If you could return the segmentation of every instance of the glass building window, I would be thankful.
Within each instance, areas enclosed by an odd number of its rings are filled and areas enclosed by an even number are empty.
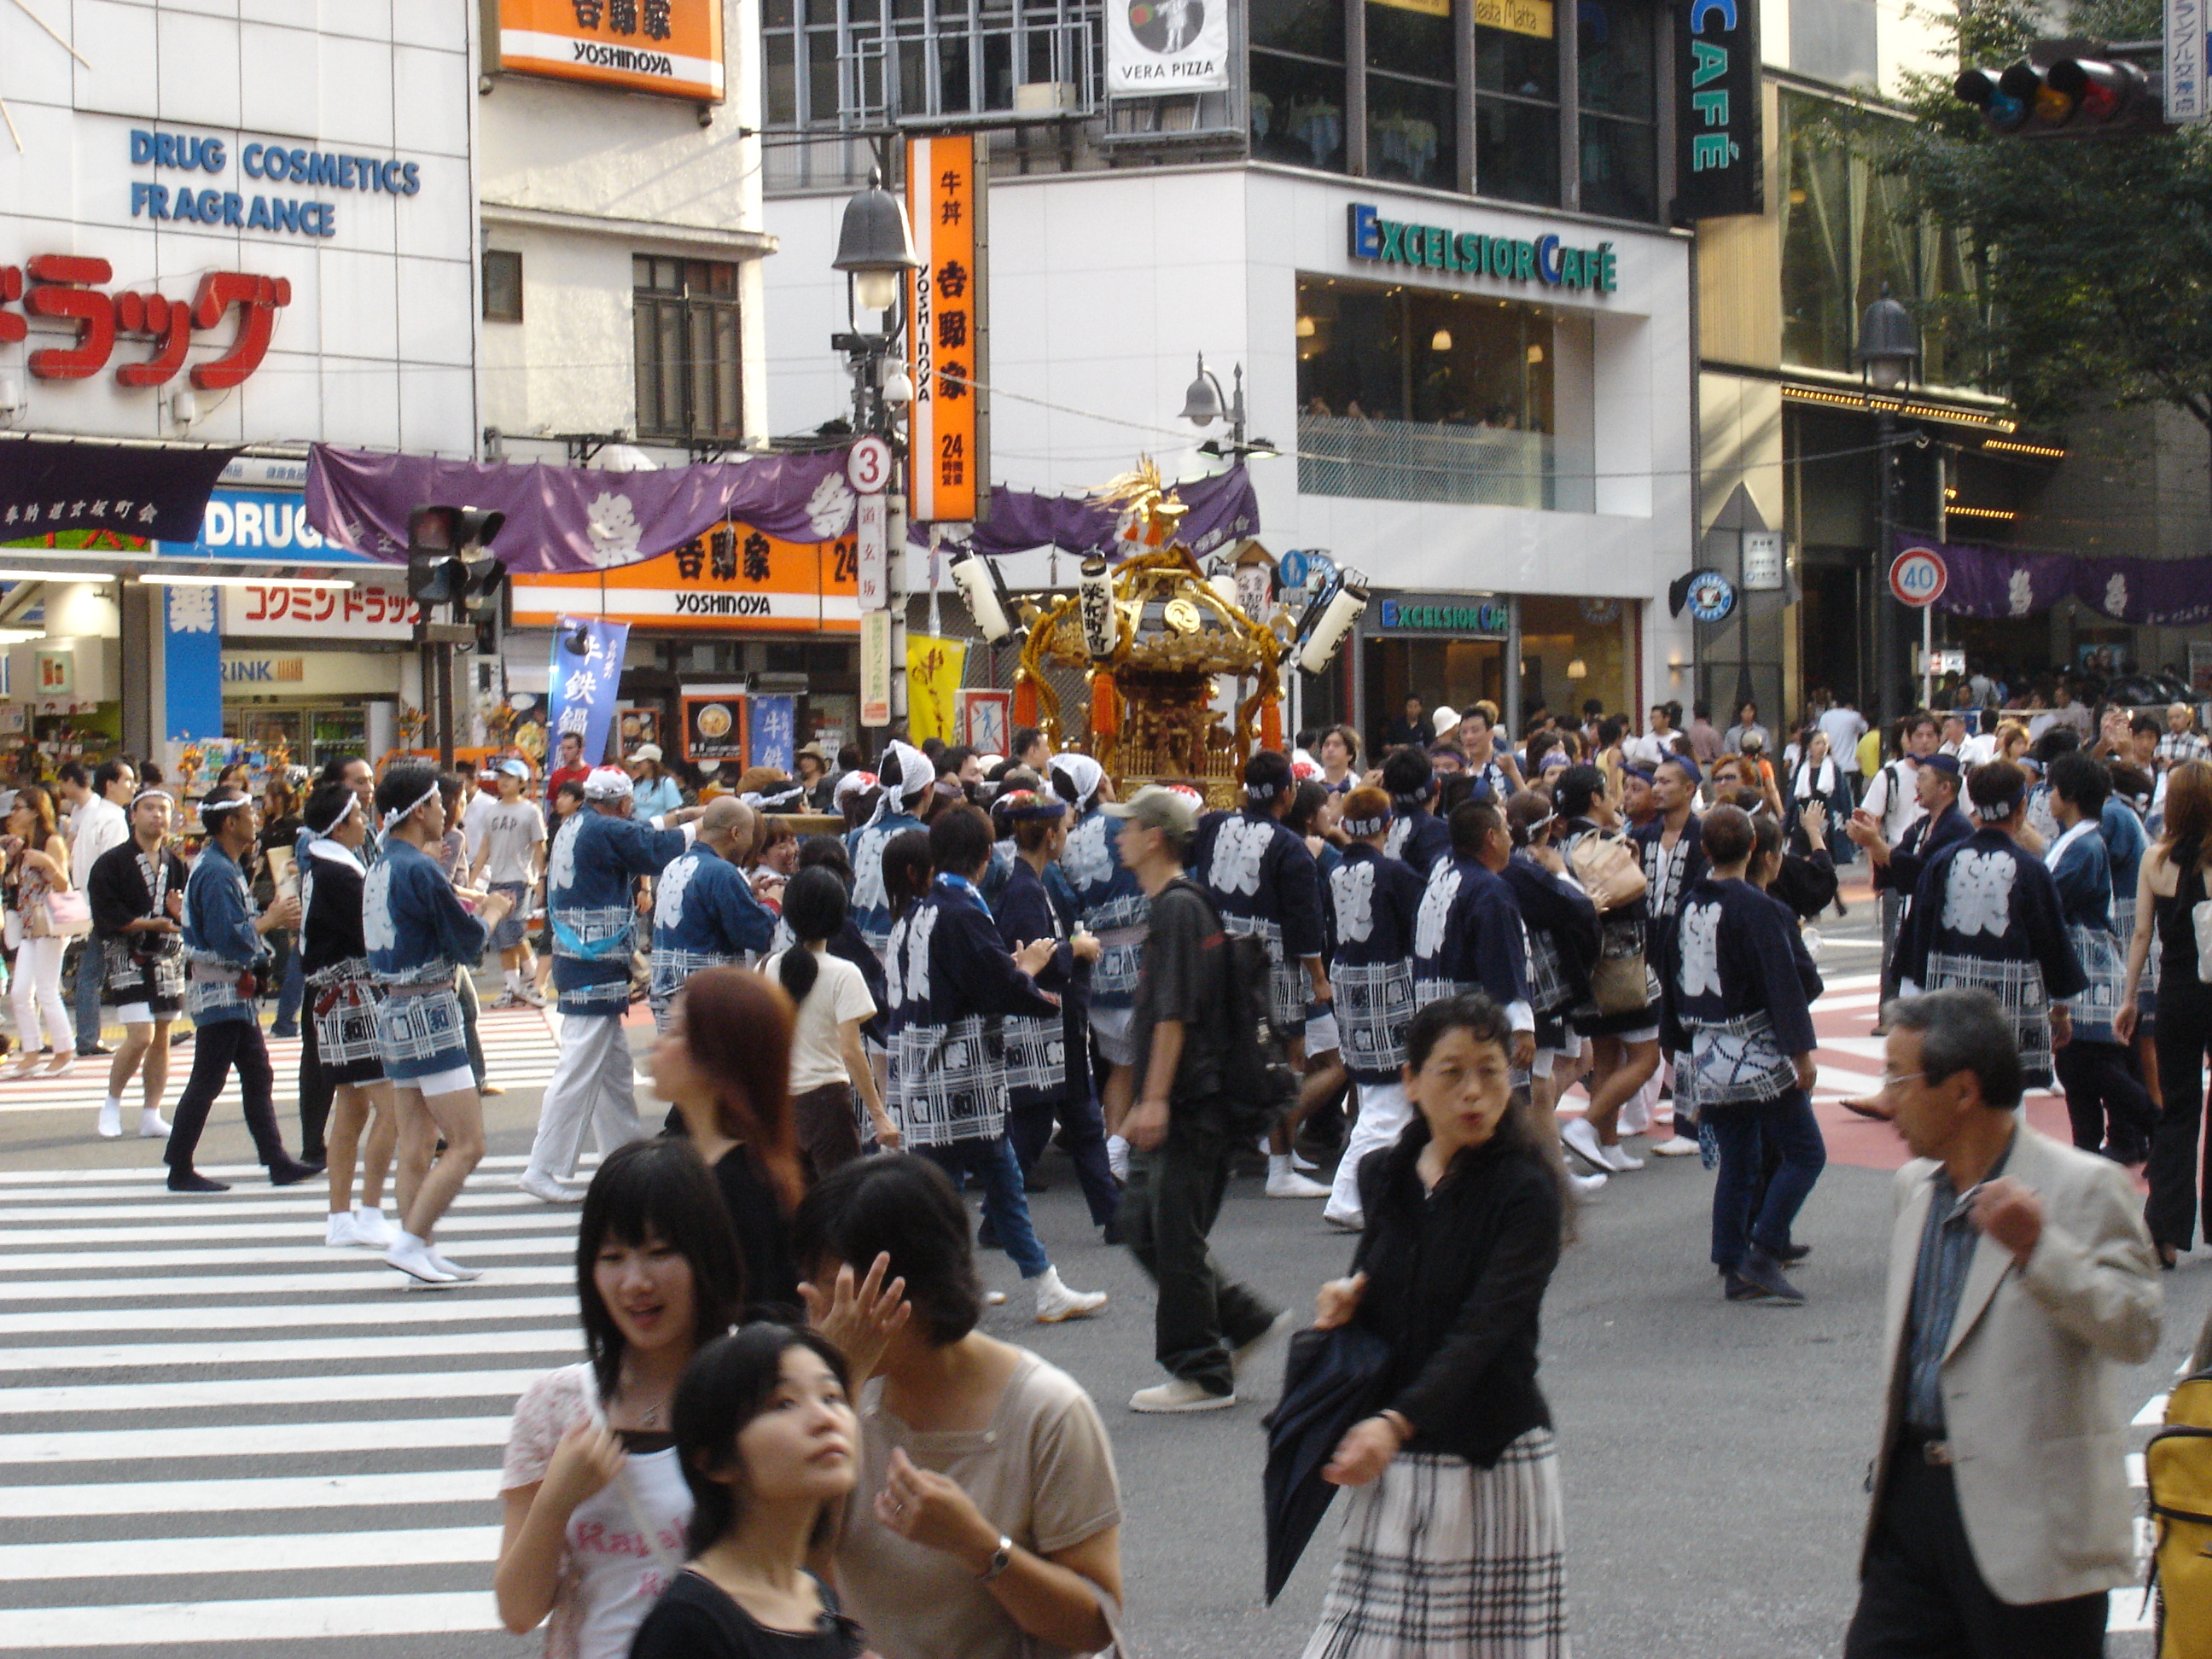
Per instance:
[[[1656,19],[1648,0],[1580,0],[1577,13],[1577,62],[1580,204],[1584,210],[1649,222],[1657,219],[1656,56]]]
[[[637,255],[634,258],[634,324],[638,435],[641,438],[690,442],[733,441],[742,435],[740,333],[736,264]]]
[[[1555,8],[1547,0],[1476,0],[1475,190],[1480,195],[1536,205],[1558,206],[1561,198],[1559,137],[1560,67],[1554,30]]]
[[[1254,157],[1331,171],[1343,171],[1346,165],[1345,0],[1250,0],[1248,22],[1250,45],[1249,100]]]
[[[486,248],[482,256],[483,315],[485,320],[518,323],[524,320],[524,299],[522,256],[519,251]]]
[[[1589,320],[1546,307],[1437,290],[1303,276],[1298,283],[1299,487],[1304,494],[1590,511]],[[1563,373],[1563,356],[1583,367]]]
[[[1449,0],[1376,0],[1365,9],[1368,176],[1443,188],[1457,187],[1456,102]]]
[[[1103,70],[1100,0],[762,0],[762,48],[767,121],[772,128],[864,127],[903,118],[1011,112],[1025,84],[1073,89],[1074,107],[1092,107]]]

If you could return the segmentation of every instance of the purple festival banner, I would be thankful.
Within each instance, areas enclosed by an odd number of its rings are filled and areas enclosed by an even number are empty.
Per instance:
[[[491,550],[516,573],[586,572],[626,565],[668,552],[726,520],[734,520],[781,540],[805,544],[830,541],[847,533],[853,521],[855,495],[845,476],[845,449],[652,471],[614,472],[542,464],[485,464],[315,446],[311,450],[307,498],[309,520],[325,538],[367,556],[395,564],[406,561],[408,515],[420,505],[448,504],[502,512],[507,520]]]
[[[1935,608],[1946,613],[1981,617],[2022,617],[2045,611],[2069,596],[2112,620],[2139,625],[2189,625],[2212,620],[2212,558],[2086,557],[1961,543],[1943,543],[1899,532],[1893,552],[1925,546],[1941,554],[1948,569],[1948,583]]]
[[[1115,535],[1122,516],[1121,508],[1081,496],[1052,495],[995,485],[988,517],[975,526],[969,542],[975,552],[994,557],[1053,545],[1068,552],[1120,554]],[[1259,533],[1260,514],[1247,470],[1241,465],[1224,473],[1169,486],[1188,509],[1176,536],[1200,557],[1224,544]],[[916,525],[908,530],[911,545],[927,546],[927,528]]]

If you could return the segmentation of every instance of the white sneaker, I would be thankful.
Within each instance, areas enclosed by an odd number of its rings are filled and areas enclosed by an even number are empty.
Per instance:
[[[100,1109],[97,1128],[99,1135],[105,1139],[113,1139],[121,1137],[120,1110],[119,1103],[109,1101],[103,1103]]]
[[[1295,1171],[1278,1169],[1270,1172],[1264,1189],[1268,1198],[1291,1199],[1327,1199],[1331,1195],[1332,1188],[1298,1174]]]
[[[1568,1178],[1578,1194],[1586,1196],[1596,1193],[1607,1184],[1609,1176],[1602,1173],[1577,1175],[1570,1171]]]
[[[325,1243],[327,1248],[350,1248],[359,1246],[363,1243],[350,1212],[331,1212],[327,1218]]]
[[[1108,1292],[1080,1292],[1064,1285],[1054,1267],[1048,1267],[1036,1279],[1036,1322],[1053,1323],[1090,1316],[1108,1303]]]
[[[1644,1162],[1630,1154],[1623,1145],[1616,1144],[1601,1148],[1604,1167],[1613,1172],[1628,1172],[1643,1169]]]
[[[1686,1157],[1699,1153],[1700,1148],[1698,1139],[1686,1137],[1678,1131],[1670,1139],[1651,1146],[1649,1149],[1653,1156],[1666,1158]]]
[[[404,1233],[384,1252],[384,1261],[391,1266],[423,1285],[450,1285],[457,1281],[437,1265],[426,1244],[410,1234]]]
[[[1232,1407],[1238,1402],[1235,1392],[1219,1395],[1211,1394],[1195,1382],[1178,1378],[1137,1391],[1129,1400],[1129,1408],[1142,1413],[1192,1413]]]
[[[453,1279],[461,1282],[472,1282],[483,1277],[483,1269],[462,1267],[431,1248],[428,1251],[430,1261],[436,1267]]]
[[[1595,1127],[1583,1118],[1570,1118],[1561,1123],[1560,1138],[1564,1146],[1595,1169],[1603,1170],[1612,1168]]]
[[[534,987],[526,984],[518,989],[514,995],[521,1004],[536,1008],[543,1009],[550,1006],[549,1000]]]
[[[352,1212],[356,1243],[366,1248],[386,1249],[397,1240],[399,1234],[380,1208],[371,1208],[356,1205]]]
[[[141,1139],[166,1139],[170,1132],[170,1124],[161,1116],[158,1109],[142,1108],[137,1133]]]
[[[1357,1212],[1347,1214],[1325,1211],[1322,1218],[1326,1224],[1337,1231],[1350,1233],[1358,1233],[1364,1231],[1364,1215]]]
[[[568,1204],[580,1201],[581,1194],[573,1193],[553,1178],[534,1170],[526,1170],[514,1184],[520,1191],[549,1204]]]
[[[1132,1147],[1130,1142],[1121,1135],[1109,1136],[1106,1145],[1110,1172],[1116,1181],[1126,1183],[1129,1175]]]
[[[1292,1170],[1300,1173],[1311,1174],[1321,1167],[1316,1163],[1304,1157],[1293,1148],[1290,1154]]]

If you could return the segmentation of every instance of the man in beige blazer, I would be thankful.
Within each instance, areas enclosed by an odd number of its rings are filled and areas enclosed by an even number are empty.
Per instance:
[[[1846,1638],[1846,1659],[2085,1659],[2102,1653],[2109,1590],[2136,1577],[2125,1440],[2124,1368],[2149,1358],[2160,1335],[2160,1287],[2137,1195],[2120,1167],[2053,1140],[2019,1121],[2022,1067],[2006,1015],[1988,993],[1953,989],[1903,1000],[1888,1007],[1884,1096],[1915,1158],[1898,1172],[1884,1334],[1885,1413],[1873,1469],[1859,1602]]]

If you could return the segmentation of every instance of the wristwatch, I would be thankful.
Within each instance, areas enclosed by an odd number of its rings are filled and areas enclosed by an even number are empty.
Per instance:
[[[1010,1566],[1014,1546],[1013,1541],[1009,1535],[1002,1534],[999,1538],[996,1548],[992,1553],[986,1568],[977,1577],[980,1583],[989,1583],[1005,1573]]]

